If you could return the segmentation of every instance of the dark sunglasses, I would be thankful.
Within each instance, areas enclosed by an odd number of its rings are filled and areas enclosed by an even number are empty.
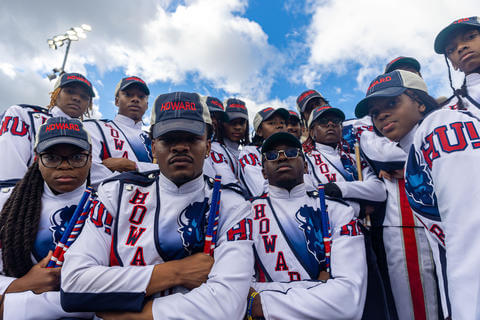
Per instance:
[[[317,119],[314,121],[321,125],[326,125],[330,122],[331,122],[335,125],[340,125],[338,124],[342,123],[342,119],[340,118],[335,118],[326,117],[318,119]]]
[[[301,150],[297,148],[289,148],[291,149],[281,150],[274,150],[268,151],[264,153],[265,158],[269,161],[273,161],[277,160],[282,152],[286,158],[289,159],[294,159],[298,157],[301,153]]]

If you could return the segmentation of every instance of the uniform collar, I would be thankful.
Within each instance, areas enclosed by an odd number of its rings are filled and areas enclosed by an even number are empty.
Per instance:
[[[203,190],[205,183],[204,179],[203,174],[196,178],[183,184],[179,187],[161,173],[160,173],[159,177],[159,181],[160,187],[168,192],[176,194],[182,194],[191,193],[196,191]]]
[[[473,73],[466,76],[466,83],[467,87],[470,87],[475,86],[480,84],[480,74],[478,73]]]
[[[227,148],[233,150],[238,151],[239,145],[239,143],[232,141],[227,138],[224,138],[224,143]]]
[[[54,107],[50,109],[50,114],[54,117],[65,117],[69,119],[73,118],[67,114],[60,109],[59,107],[55,106]]]
[[[45,181],[44,184],[44,193],[43,193],[47,198],[64,199],[66,200],[74,198],[81,198],[82,195],[86,188],[86,182],[82,185],[73,191],[60,194],[55,194],[51,189]]]
[[[413,129],[409,132],[399,141],[398,145],[408,154],[412,145],[414,141],[414,137],[416,130],[417,132],[418,124],[417,124],[412,128]]]
[[[315,146],[318,151],[323,152],[329,154],[336,154],[337,152],[337,147],[332,147],[332,146],[319,143],[315,143]]]
[[[115,117],[114,122],[116,122],[124,125],[131,128],[141,129],[143,124],[143,123],[141,120],[137,122],[126,116],[119,114],[118,113]]]
[[[284,199],[299,198],[305,196],[306,192],[305,184],[301,183],[293,188],[289,191],[286,189],[271,185],[269,185],[269,196],[276,198]]]

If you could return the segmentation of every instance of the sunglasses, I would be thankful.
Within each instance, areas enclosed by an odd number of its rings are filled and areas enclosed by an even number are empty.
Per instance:
[[[341,118],[337,118],[326,117],[318,119],[317,119],[314,121],[320,125],[326,125],[330,122],[331,122],[335,125],[340,125],[338,124],[342,123],[342,119]]]
[[[274,150],[268,151],[264,153],[263,154],[268,161],[273,161],[277,160],[282,152],[287,159],[294,159],[298,157],[301,153],[301,150],[298,148],[289,148],[291,149],[279,150]]]

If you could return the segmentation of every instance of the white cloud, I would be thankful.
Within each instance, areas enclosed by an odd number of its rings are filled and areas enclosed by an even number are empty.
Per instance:
[[[357,64],[361,66],[355,76],[359,88],[363,93],[371,80],[381,72],[388,61],[400,55],[417,57],[422,66],[422,72],[433,94],[449,95],[447,71],[443,57],[434,53],[433,46],[434,39],[438,32],[455,19],[475,15],[480,11],[480,2],[473,0],[452,1],[444,0],[411,0],[397,1],[369,0],[357,1],[353,0],[335,1],[311,1],[311,8],[314,12],[309,29],[310,38],[305,42],[310,51],[309,61],[302,67],[304,84],[318,83],[325,73],[332,72],[339,74],[352,73],[348,65]],[[463,75],[455,73],[455,83],[460,83]]]
[[[79,5],[59,0],[44,1],[8,1],[2,5],[0,16],[0,28],[5,31],[0,34],[0,74],[8,76],[16,87],[25,87],[26,82],[31,86],[33,102],[44,103],[42,99],[53,85],[42,79],[54,67],[59,67],[63,59],[64,46],[55,51],[50,49],[45,41],[54,35],[62,33],[71,27],[86,23],[92,25],[92,32],[87,33],[87,39],[72,43],[66,70],[85,73],[88,65],[97,67],[102,77],[103,72],[121,69],[127,74],[137,74],[149,82],[162,81],[179,84],[192,76],[202,82],[206,82],[228,94],[237,94],[259,100],[266,100],[273,82],[273,77],[282,59],[280,53],[268,43],[268,37],[258,23],[242,17],[248,4],[248,0],[196,0],[174,1],[145,0],[140,2],[123,0],[98,1],[86,0]],[[22,94],[20,90],[15,90],[6,95],[0,95],[0,105],[25,102],[31,96]],[[96,79],[91,79],[96,84]]]

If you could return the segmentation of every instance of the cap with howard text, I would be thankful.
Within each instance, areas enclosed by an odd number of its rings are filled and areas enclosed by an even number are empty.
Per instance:
[[[183,131],[202,136],[205,132],[206,124],[211,124],[211,120],[208,108],[197,93],[179,92],[174,92],[160,95],[156,98],[153,109],[151,123],[153,124],[152,131],[153,138],[157,138],[167,133],[175,131]]]
[[[54,90],[58,89],[59,87],[62,88],[66,85],[72,83],[77,83],[85,87],[90,95],[91,97],[95,97],[91,82],[84,76],[82,74],[76,73],[63,73],[57,80],[54,86]]]
[[[76,119],[70,119],[63,117],[51,117],[40,127],[36,136],[35,147],[35,151],[38,153],[42,152],[51,147],[58,144],[68,144],[73,145],[85,150],[90,150],[91,142],[89,135],[83,126],[82,122]]]
[[[369,108],[369,101],[374,98],[381,97],[395,97],[400,95],[408,89],[416,89],[428,93],[426,84],[422,78],[415,73],[403,70],[395,70],[395,71],[376,77],[370,84],[367,90],[366,97],[358,103],[355,109],[355,114],[358,119],[368,114]]]
[[[130,76],[128,77],[122,78],[118,83],[115,90],[115,96],[118,96],[119,91],[122,91],[132,85],[136,85],[140,87],[143,92],[147,95],[151,94],[150,93],[149,89],[145,81],[138,77],[134,76]]]

